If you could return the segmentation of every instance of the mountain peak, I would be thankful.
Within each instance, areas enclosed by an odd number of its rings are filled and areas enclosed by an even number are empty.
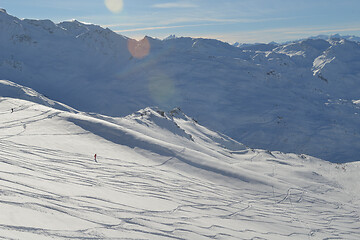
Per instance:
[[[167,40],[176,39],[177,38],[175,34],[171,34],[173,35],[170,35],[167,37],[162,40]]]
[[[77,36],[85,33],[95,29],[99,29],[102,27],[94,25],[81,22],[77,20],[73,19],[74,20],[66,21],[62,22],[56,25],[66,30],[67,32]]]
[[[7,14],[7,11],[5,9],[1,8],[0,9],[0,13],[4,13]]]
[[[351,35],[343,35],[337,34],[333,34],[331,35],[320,35],[309,37],[309,39],[322,39],[327,41],[332,40],[346,39],[347,40],[356,42],[360,42],[360,37]]]

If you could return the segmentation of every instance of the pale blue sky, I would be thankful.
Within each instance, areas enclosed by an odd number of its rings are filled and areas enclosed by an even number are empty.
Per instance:
[[[146,35],[159,38],[163,38],[171,34],[179,36],[202,37],[219,39],[230,43],[237,42],[254,42],[287,41],[322,34],[360,35],[360,0],[222,0],[92,0],[0,0],[0,8],[5,8],[10,14],[20,18],[47,19],[57,22],[74,19],[107,27],[123,35],[139,39]],[[123,1],[122,9],[110,9],[111,1],[115,4]],[[108,1],[107,7],[104,1]]]

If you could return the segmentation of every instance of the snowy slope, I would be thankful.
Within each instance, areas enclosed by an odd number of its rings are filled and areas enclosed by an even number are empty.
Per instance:
[[[358,161],[360,151],[359,105],[353,103],[360,99],[360,89],[358,85],[360,74],[360,43],[339,38],[321,39],[307,39],[284,44],[265,44],[245,45],[239,48],[216,40],[207,39],[175,38],[160,40],[147,37],[138,43],[101,27],[73,21],[55,24],[48,20],[22,20],[0,11],[0,79],[8,79],[19,84],[30,87],[57,101],[64,103],[81,111],[94,112],[117,117],[122,117],[149,106],[157,106],[162,109],[169,110],[179,107],[206,127],[222,132],[250,147],[309,154],[333,162],[345,162]]]
[[[198,124],[179,109],[167,112],[152,108],[147,108],[122,118],[114,118],[103,115],[61,110],[49,107],[40,94],[33,94],[34,98],[25,100],[6,97],[0,97],[0,238],[5,239],[203,239],[327,239],[360,239],[360,200],[358,180],[360,163],[334,164],[305,155],[288,154],[248,148],[226,136],[212,131]],[[97,153],[97,164],[92,156]],[[20,90],[24,87],[12,85]],[[10,108],[16,109],[12,114]]]
[[[70,107],[58,102],[51,100],[39,93],[32,89],[15,83],[7,80],[0,80],[0,96],[3,97],[9,97],[13,98],[26,100],[37,103],[57,109],[61,110],[66,111],[76,112],[76,110]]]

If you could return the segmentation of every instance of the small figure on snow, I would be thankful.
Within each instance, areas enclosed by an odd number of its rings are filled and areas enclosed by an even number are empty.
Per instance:
[[[97,162],[97,154],[95,153],[94,157],[94,161]]]
[[[13,107],[12,109],[11,107],[11,113],[15,112],[14,111]]]

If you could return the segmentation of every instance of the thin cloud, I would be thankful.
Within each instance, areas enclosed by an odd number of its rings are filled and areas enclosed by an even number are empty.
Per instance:
[[[324,33],[334,33],[355,31],[360,31],[360,26],[358,27],[341,28],[337,28],[319,29],[302,30],[298,31],[291,31],[291,30],[286,33],[291,34],[307,34]]]
[[[201,18],[197,17],[195,18],[176,18],[164,21],[158,21],[157,24],[160,25],[167,25],[165,26],[154,27],[160,29],[172,28],[187,27],[187,26],[191,27],[204,26],[213,26],[229,24],[244,23],[253,23],[273,21],[288,20],[292,18],[275,18],[253,19],[232,19],[210,18]],[[120,27],[146,25],[146,23],[122,23],[118,24],[102,25],[103,27],[107,27],[111,28]],[[141,28],[134,29],[134,31],[145,29],[147,31],[148,27]],[[167,26],[171,24],[183,24],[179,26],[176,25],[174,26]],[[185,24],[188,23],[193,23],[195,22],[200,22],[196,24]],[[201,23],[201,22],[205,22],[207,23]]]
[[[205,26],[214,25],[212,24],[193,24],[191,25],[186,25],[168,26],[158,26],[154,27],[136,28],[132,29],[118,30],[114,31],[117,33],[130,32],[134,32],[150,30],[170,29],[179,28],[194,27]]]
[[[293,19],[295,18],[289,17],[278,17],[276,18],[235,18],[231,19],[223,18],[198,18],[198,21],[205,21],[219,23],[254,23],[263,22],[276,21],[280,21]]]
[[[200,37],[205,37],[217,39],[224,41],[231,42],[236,42],[249,43],[260,42],[281,41],[279,42],[289,41],[317,35],[322,34],[326,34],[330,35],[332,34],[341,33],[353,35],[352,32],[360,32],[360,26],[346,26],[342,27],[338,26],[329,27],[323,26],[325,27],[314,27],[282,28],[265,29],[261,30],[226,33],[220,35],[218,34],[209,34]]]
[[[118,27],[122,27],[137,26],[145,24],[143,23],[120,23],[116,24],[102,24],[101,26],[104,28],[111,28]]]
[[[194,8],[199,7],[196,5],[191,3],[183,2],[170,2],[166,3],[156,4],[152,5],[153,8]]]

